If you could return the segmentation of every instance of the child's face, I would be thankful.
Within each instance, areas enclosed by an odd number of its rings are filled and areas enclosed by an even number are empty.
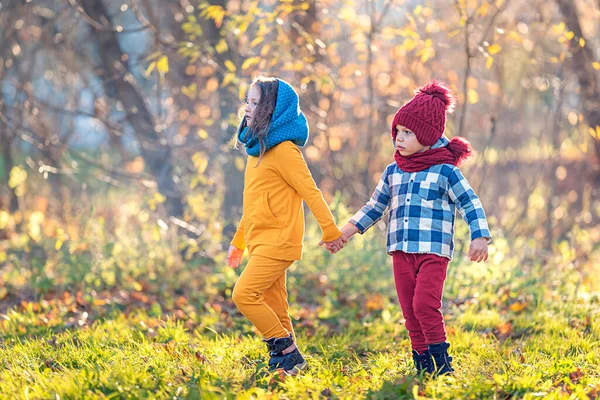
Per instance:
[[[248,126],[251,128],[256,108],[260,100],[261,94],[258,85],[253,85],[250,89],[248,93],[247,103],[244,109],[245,113],[246,121]]]
[[[397,134],[395,142],[396,150],[403,156],[409,156],[413,154],[425,151],[431,148],[429,146],[425,146],[418,142],[416,135],[412,131],[405,127],[401,125],[396,125]]]

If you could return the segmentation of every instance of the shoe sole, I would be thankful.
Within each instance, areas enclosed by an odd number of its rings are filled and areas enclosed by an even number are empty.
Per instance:
[[[292,376],[296,376],[298,373],[307,368],[308,364],[305,360],[302,364],[295,365],[292,369],[293,370],[283,370],[286,375]]]

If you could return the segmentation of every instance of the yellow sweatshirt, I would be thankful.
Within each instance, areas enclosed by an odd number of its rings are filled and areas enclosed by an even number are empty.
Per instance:
[[[243,216],[231,244],[243,251],[247,246],[250,255],[255,254],[281,260],[300,260],[302,255],[304,232],[304,214],[302,203],[304,199],[323,231],[322,240],[327,242],[338,239],[341,235],[327,204],[315,183],[299,148],[290,141],[286,141],[266,151],[257,168],[258,157],[249,156],[246,164],[243,198]]]

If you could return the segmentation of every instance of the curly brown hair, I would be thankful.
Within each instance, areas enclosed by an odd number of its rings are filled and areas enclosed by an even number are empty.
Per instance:
[[[252,125],[249,130],[250,137],[256,137],[259,141],[260,151],[258,165],[267,149],[266,148],[267,138],[273,113],[277,102],[278,82],[277,78],[260,76],[252,81],[249,90],[253,87],[257,87],[260,93],[260,99],[256,107]],[[244,115],[242,120],[241,129],[247,127],[246,116]],[[247,93],[246,100],[247,102]]]

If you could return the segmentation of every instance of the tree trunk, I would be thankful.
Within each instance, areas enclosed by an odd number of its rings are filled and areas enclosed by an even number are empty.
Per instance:
[[[595,60],[591,48],[586,44],[582,47],[579,43],[579,39],[583,38],[586,43],[590,43],[583,35],[575,3],[571,0],[556,0],[564,19],[568,29],[574,33],[570,48],[572,55],[570,64],[579,81],[583,115],[584,115],[587,125],[593,129],[600,125],[600,96],[597,95],[600,88],[600,83],[597,75],[592,65]],[[596,155],[599,162],[600,160],[600,138],[596,138],[594,144]]]
[[[166,204],[169,214],[178,218],[183,217],[183,208],[182,195],[174,179],[174,171],[170,145],[162,142],[160,136],[155,127],[154,120],[142,96],[134,85],[125,76],[123,72],[128,70],[128,63],[124,59],[116,34],[109,30],[103,30],[92,27],[94,33],[97,39],[106,77],[113,77],[117,95],[123,104],[127,115],[127,120],[131,125],[141,145],[143,158],[151,174],[155,177],[160,192],[167,198]],[[84,10],[91,18],[104,24],[111,25],[110,16],[101,0],[82,0],[81,4]]]
[[[14,189],[9,187],[8,183],[10,178],[10,173],[14,165],[11,148],[12,141],[13,137],[5,130],[2,130],[2,133],[0,133],[0,141],[2,144],[2,154],[6,178],[5,183],[9,191],[9,209],[11,213],[18,211],[19,205],[18,198]]]
[[[240,154],[236,151],[228,151],[230,140],[237,127],[229,124],[230,116],[236,112],[240,102],[237,96],[230,87],[219,87],[218,93],[219,99],[219,106],[221,118],[219,147],[217,151],[224,151],[223,162],[222,166],[225,179],[225,192],[222,207],[223,218],[226,221],[224,231],[225,236],[230,235],[239,221],[241,213],[243,190],[243,173],[236,168],[234,160]],[[201,22],[209,45],[214,47],[225,35],[224,29],[225,21],[218,28],[212,19],[203,19]],[[237,65],[235,58],[230,45],[228,50],[220,54],[214,53],[215,60],[220,67],[216,72],[217,80],[222,81],[224,77],[223,71],[226,71],[225,61],[230,60]],[[226,8],[226,0],[211,0],[209,5],[216,5]]]

